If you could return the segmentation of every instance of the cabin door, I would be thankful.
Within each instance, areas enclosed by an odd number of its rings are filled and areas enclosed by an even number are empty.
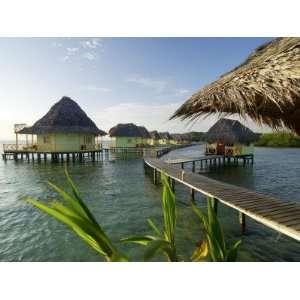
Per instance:
[[[217,146],[217,155],[224,155],[225,153],[225,144],[222,144],[218,143]]]

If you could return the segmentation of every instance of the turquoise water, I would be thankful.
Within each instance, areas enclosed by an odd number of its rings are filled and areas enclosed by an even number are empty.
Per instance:
[[[9,161],[5,163],[0,159],[0,261],[100,261],[101,258],[63,225],[41,213],[24,202],[24,196],[30,196],[45,200],[56,195],[47,187],[47,179],[66,187],[62,164],[43,164]],[[69,171],[77,184],[87,204],[100,223],[117,244],[120,238],[128,235],[150,233],[145,220],[150,217],[160,225],[162,216],[161,207],[161,187],[152,185],[151,178],[144,174],[143,161],[139,158],[116,158],[111,156],[110,161],[77,163],[69,165]],[[257,148],[254,167],[228,167],[204,171],[208,176],[231,183],[243,186],[287,200],[300,201],[300,149],[277,149]],[[251,220],[247,220],[247,233],[242,237],[243,241],[239,258],[242,261],[300,261],[300,243],[283,236]],[[178,215],[177,241],[179,254],[191,254],[195,245],[202,235],[189,204],[187,188],[177,185],[176,192]],[[220,219],[225,229],[229,243],[241,237],[237,213],[221,205],[220,210]],[[167,157],[200,156],[203,150],[200,145],[170,152]],[[140,245],[117,245],[135,261],[141,260]],[[201,207],[205,208],[205,200],[198,195],[196,200]],[[162,260],[159,256],[154,260]]]

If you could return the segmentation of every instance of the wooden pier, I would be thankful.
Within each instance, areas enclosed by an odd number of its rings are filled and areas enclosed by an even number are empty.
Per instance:
[[[149,158],[144,160],[145,168],[152,170],[154,184],[157,184],[161,172],[165,173],[171,180],[171,186],[175,188],[175,182],[178,182],[190,188],[190,196],[192,201],[196,191],[208,197],[208,201],[214,200],[215,211],[219,202],[239,212],[239,220],[243,232],[246,226],[246,216],[264,225],[288,236],[300,242],[300,203],[289,201],[284,201],[271,197],[240,187],[214,180],[202,175],[184,170],[158,159],[153,159]]]
[[[69,151],[51,152],[20,150],[4,150],[2,157],[4,161],[11,160],[17,161],[38,162],[66,162],[73,161],[71,162],[88,160],[95,161],[109,159],[111,153],[128,154],[134,154],[138,156],[145,157],[151,157],[158,158],[167,153],[173,150],[181,148],[190,146],[190,144],[183,145],[174,145],[163,147],[156,147],[134,148],[103,148],[95,150]]]
[[[193,172],[195,172],[197,163],[200,167],[200,169],[202,169],[209,166],[220,166],[228,164],[229,165],[233,164],[236,165],[241,161],[243,165],[249,164],[253,164],[254,158],[253,154],[249,154],[247,155],[232,156],[216,155],[207,155],[199,157],[191,158],[170,159],[165,161],[166,162],[170,164],[175,165],[180,164],[182,169],[184,169],[185,165],[188,164],[192,164],[192,168]]]
[[[100,149],[98,150],[90,150],[78,151],[50,152],[28,151],[5,151],[2,155],[4,161],[10,160],[19,161],[26,161],[28,162],[33,161],[42,162],[42,161],[46,162],[50,160],[52,162],[65,162],[73,161],[71,162],[79,161],[92,160],[92,161],[108,159],[109,153],[108,149]]]

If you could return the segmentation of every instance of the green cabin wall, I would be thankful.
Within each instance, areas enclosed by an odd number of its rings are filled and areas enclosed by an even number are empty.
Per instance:
[[[134,137],[116,137],[115,140],[115,146],[118,147],[123,148],[127,148],[136,147],[139,141],[138,138]]]
[[[85,145],[87,150],[95,150],[95,136],[92,134],[78,134],[72,133],[68,134],[62,133],[57,133],[55,134],[45,134],[37,135],[37,143],[38,151],[56,152],[65,151],[78,151],[82,150],[82,146]],[[84,140],[88,138],[91,140],[91,144],[86,144]]]

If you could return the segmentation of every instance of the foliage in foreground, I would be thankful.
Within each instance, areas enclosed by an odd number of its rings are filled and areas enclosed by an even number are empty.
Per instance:
[[[217,262],[232,262],[237,260],[238,250],[242,240],[237,241],[232,248],[228,248],[226,244],[224,233],[222,228],[215,213],[212,205],[213,199],[208,199],[207,204],[208,208],[208,212],[207,216],[197,207],[193,203],[192,206],[194,211],[197,216],[202,224],[203,224],[206,238],[200,244],[193,254],[192,260],[196,261],[200,261],[204,259],[208,254],[212,261]]]
[[[275,147],[300,147],[300,139],[298,138],[292,133],[284,131],[280,131],[278,132],[262,134],[256,144],[256,146]]]
[[[68,173],[67,169],[65,169],[67,181],[72,191],[71,195],[53,183],[48,182],[49,186],[62,197],[63,203],[53,199],[49,206],[42,203],[32,198],[28,198],[27,202],[59,221],[65,224],[72,230],[87,244],[108,261],[128,261],[127,257],[119,252],[96,220],[83,201],[77,188]],[[162,174],[161,178],[163,186],[162,206],[164,227],[161,231],[156,224],[149,219],[148,224],[154,233],[153,235],[133,236],[121,239],[122,242],[131,243],[136,243],[145,246],[145,251],[143,255],[144,260],[147,261],[154,257],[157,252],[163,253],[168,261],[176,262],[180,260],[177,254],[175,241],[176,219],[176,207],[175,196],[171,188],[166,175]],[[205,233],[205,238],[196,249],[191,258],[192,261],[203,261],[208,257],[213,261],[236,261],[239,248],[241,241],[236,242],[231,249],[227,249],[222,228],[212,207],[212,202],[208,200],[208,216],[204,215],[195,205],[192,205],[195,213],[203,225]]]
[[[108,261],[126,261],[127,259],[118,252],[110,240],[82,200],[76,187],[68,173],[67,169],[65,171],[68,183],[72,191],[72,195],[66,192],[61,188],[50,182],[48,182],[49,186],[63,198],[65,202],[61,203],[55,200],[51,201],[50,207],[32,198],[28,198],[27,202],[59,221],[71,228],[77,235],[100,255],[104,257]]]
[[[159,230],[152,220],[148,219],[148,223],[151,229],[154,231],[155,235],[135,236],[130,237],[122,239],[121,241],[126,242],[130,242],[140,244],[146,246],[146,250],[144,254],[144,260],[149,260],[155,255],[157,251],[161,251],[164,254],[168,261],[179,261],[176,252],[175,238],[176,220],[176,210],[175,195],[171,189],[166,175],[162,174],[161,178],[163,186],[162,207],[163,211],[164,229],[163,231]]]

